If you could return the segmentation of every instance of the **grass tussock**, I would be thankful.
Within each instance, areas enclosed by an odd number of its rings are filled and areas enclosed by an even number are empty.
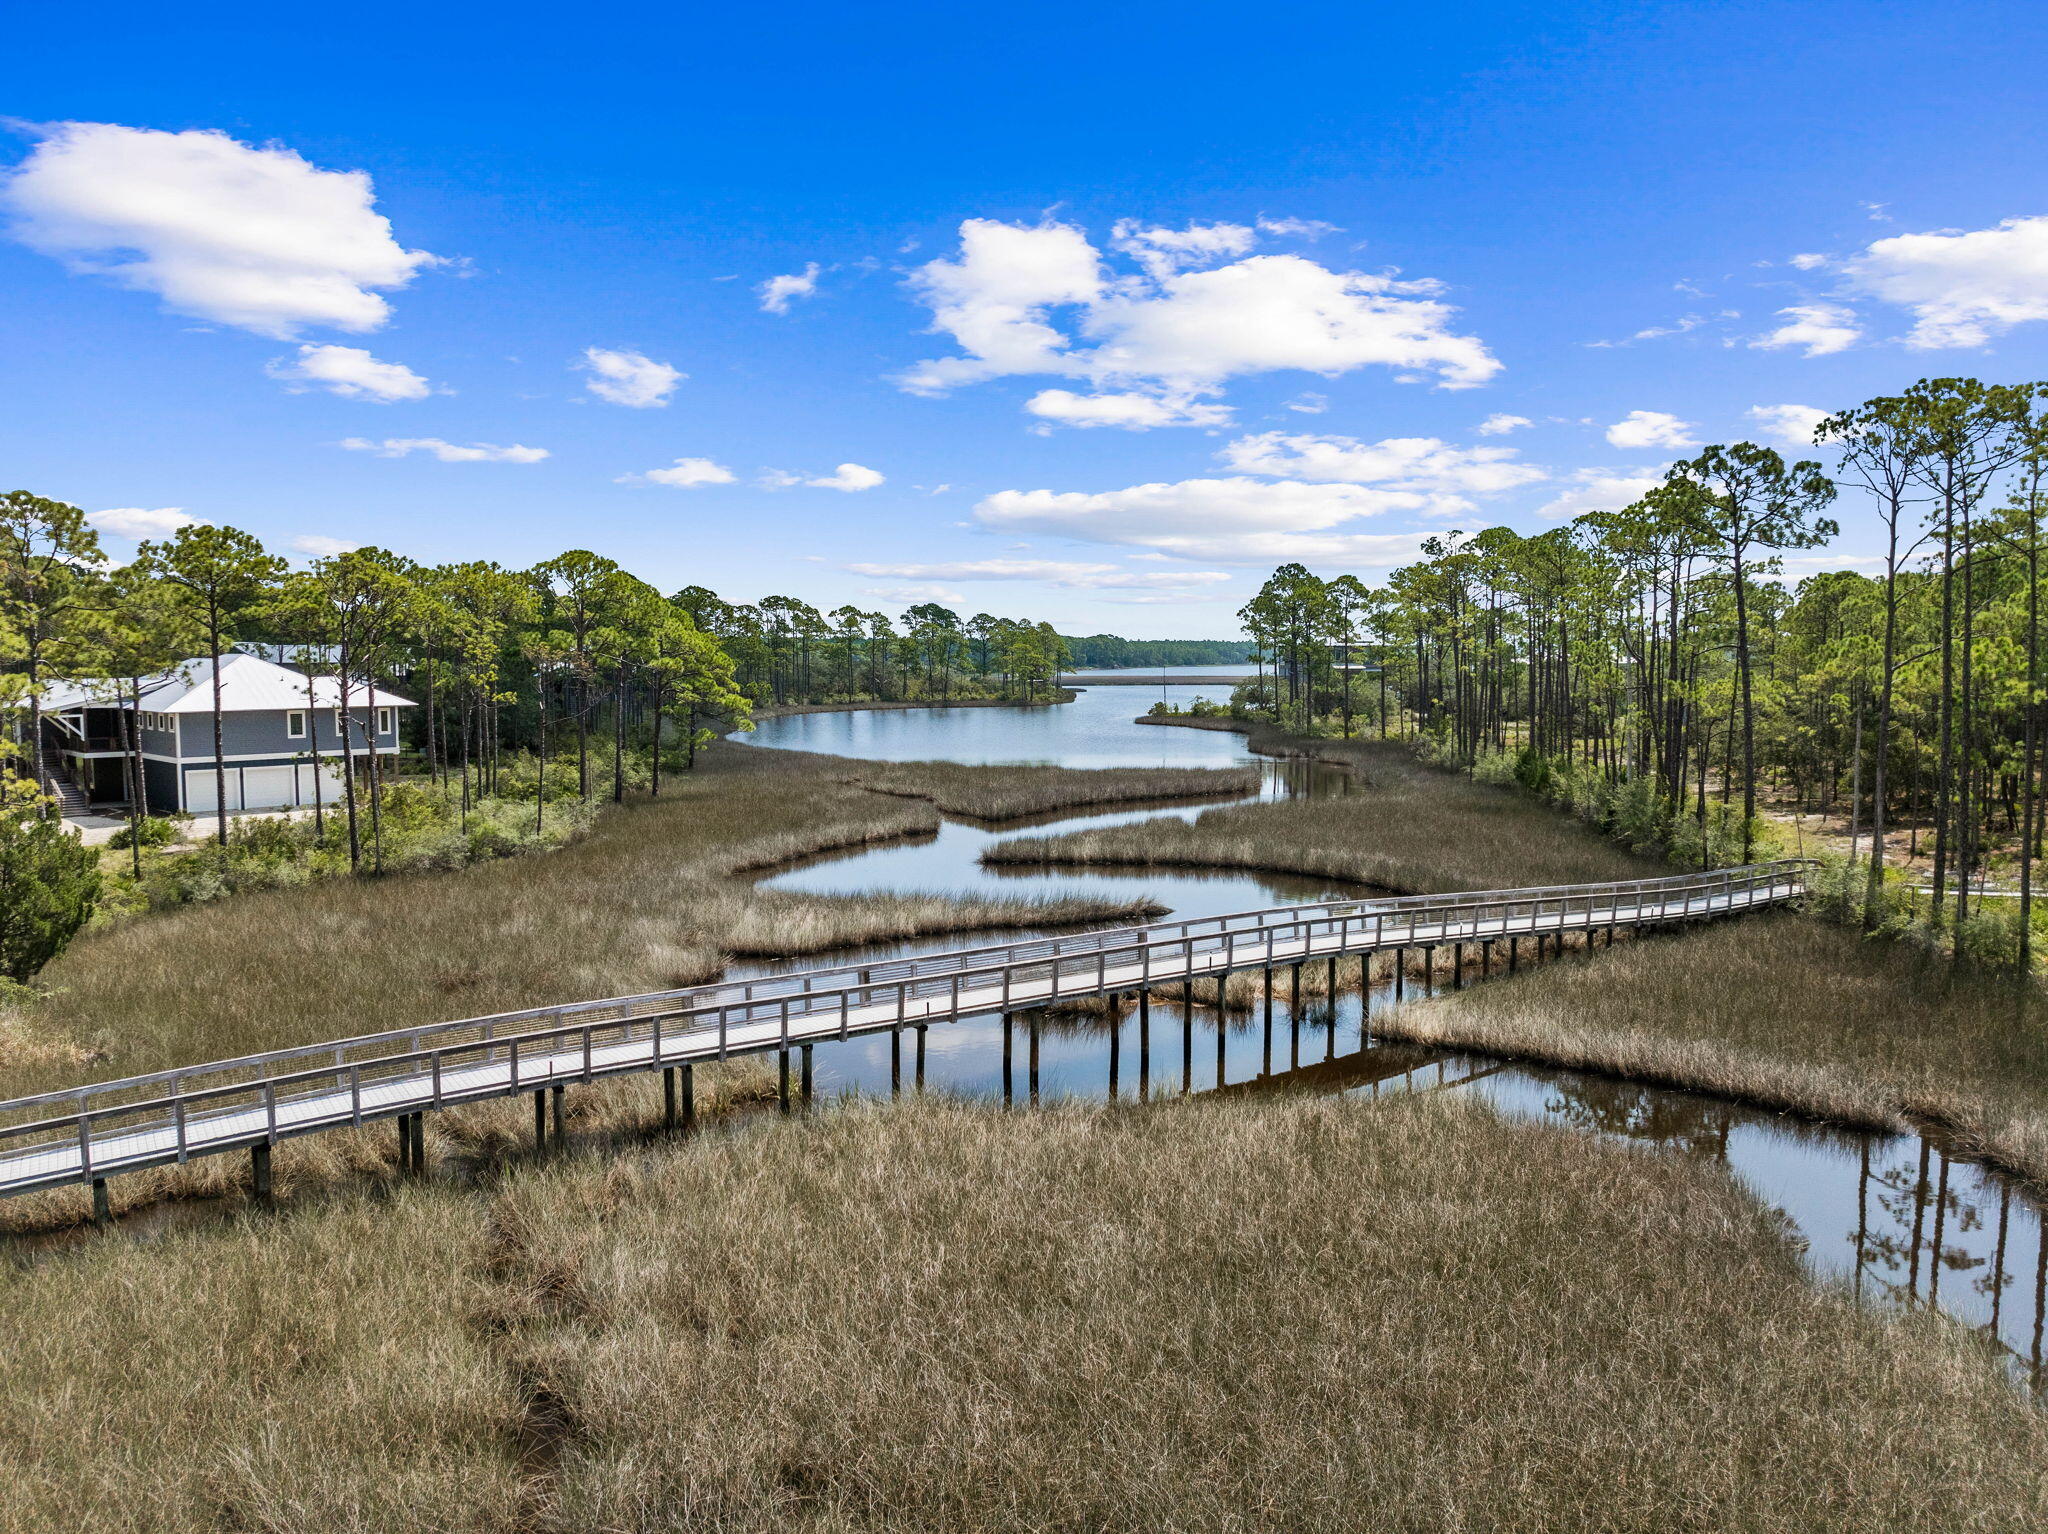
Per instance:
[[[107,1241],[0,1276],[6,1318],[0,1356],[1,1530],[93,1530],[97,1534],[187,1534],[223,1530],[311,1533],[413,1529],[475,1534],[502,1529],[519,1495],[517,1398],[504,1365],[473,1321],[496,1300],[483,1271],[478,1213],[443,1193],[419,1188],[390,1199],[354,1197],[289,1220],[259,1219],[179,1232],[145,1244]]]
[[[1253,733],[1252,747],[1274,754],[1298,753],[1349,766],[1357,778],[1354,792],[1334,797],[1232,806],[1206,811],[1192,821],[1162,819],[1053,836],[1021,837],[998,843],[983,855],[987,863],[1229,868],[1296,873],[1361,882],[1400,892],[1439,892],[1656,876],[1669,868],[1620,848],[1525,796],[1422,763],[1404,745],[1359,740],[1298,742],[1274,732]],[[1228,728],[1234,720],[1176,719],[1172,723]]]
[[[551,1324],[522,1328],[520,1366],[570,1422],[539,1524],[546,1529],[1328,1529],[1443,1530],[2034,1528],[2048,1515],[2045,1423],[1960,1332],[1931,1317],[1895,1325],[1808,1285],[1773,1219],[1711,1169],[1501,1122],[1442,1100],[1380,1109],[1295,1101],[1015,1116],[941,1105],[846,1110],[790,1132],[710,1142],[690,1156],[633,1167],[560,1167],[507,1188],[496,1218],[523,1256],[529,1292],[553,1295]]]
[[[1049,766],[982,767],[942,762],[860,764],[852,779],[879,792],[929,799],[945,812],[989,822],[1095,805],[1245,795],[1258,789],[1259,774],[1256,768],[1128,768],[1072,769]]]
[[[1395,1014],[1382,1026],[1420,1041],[1500,1052],[1736,1095],[1825,1117],[1891,1127],[1913,1120],[1940,1126],[1959,1148],[2048,1186],[2048,1003],[1997,975],[1962,971],[1912,945],[1876,939],[1792,913],[1771,913],[1663,939],[1593,952],[1587,962],[1550,966]]]

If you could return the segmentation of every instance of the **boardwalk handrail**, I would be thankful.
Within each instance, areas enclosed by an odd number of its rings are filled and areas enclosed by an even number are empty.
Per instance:
[[[0,1196],[362,1122],[603,1076],[962,1016],[1341,954],[1721,915],[1802,896],[1812,859],[1788,859],[1739,868],[1638,880],[1446,894],[1337,900],[967,948],[895,961],[839,963],[767,977],[513,1011],[254,1054],[0,1101]]]

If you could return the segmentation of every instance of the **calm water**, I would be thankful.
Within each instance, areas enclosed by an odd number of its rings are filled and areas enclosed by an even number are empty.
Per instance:
[[[1307,1089],[1365,1097],[1442,1089],[1479,1095],[1504,1113],[1723,1163],[1783,1218],[1811,1270],[1876,1303],[1936,1303],[1994,1340],[2038,1392],[2044,1388],[2044,1320],[2048,1320],[2048,1250],[2039,1211],[2001,1179],[1923,1139],[1838,1130],[1697,1095],[1400,1044],[1375,1036],[1372,1025],[1395,1002],[1386,984],[1289,1009],[1284,975],[1271,1008],[1221,1018],[1200,1000],[1184,1009],[1173,990],[1154,998],[1148,1015],[1054,1017],[1037,1030],[1035,1084],[1028,1026],[1018,1018],[1007,1031],[997,1016],[816,1046],[813,1082],[818,1093],[942,1090],[1018,1100]],[[882,759],[1109,766],[1258,764],[1263,772],[1257,797],[1322,796],[1353,791],[1348,773],[1250,757],[1237,735],[1133,724],[1158,691],[1106,686],[1054,708],[879,711],[797,716],[767,721],[749,738],[754,744]],[[1153,870],[1019,870],[982,867],[979,853],[1008,832],[948,821],[935,836],[811,860],[764,881],[774,887],[828,893],[935,890],[984,894],[1055,893],[1156,901],[1183,917],[1217,914],[1354,893],[1322,880]],[[1048,833],[1169,816],[1192,818],[1202,808],[1176,807],[1079,814],[1033,828]],[[889,957],[954,946],[942,939],[870,950]],[[1218,690],[1172,687],[1164,695],[1176,701]]]

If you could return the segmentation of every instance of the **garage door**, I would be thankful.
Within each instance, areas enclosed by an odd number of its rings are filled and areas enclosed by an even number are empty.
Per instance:
[[[213,768],[203,769],[188,769],[185,773],[185,808],[194,814],[212,814],[217,809],[216,792],[217,781]],[[226,774],[227,808],[232,811],[242,808],[237,770],[230,768]]]
[[[322,803],[332,805],[341,802],[345,796],[341,769],[325,762],[317,770],[313,763],[302,763],[296,768],[298,803],[308,805],[315,803],[315,772],[320,772],[319,798]]]
[[[290,765],[241,768],[241,807],[248,809],[267,809],[288,806],[295,802],[295,771]],[[231,772],[231,794],[233,788]]]

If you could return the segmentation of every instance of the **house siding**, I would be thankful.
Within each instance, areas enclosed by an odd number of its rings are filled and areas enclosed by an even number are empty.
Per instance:
[[[335,710],[328,708],[306,710],[312,717],[313,739],[293,739],[286,734],[287,710],[230,711],[222,716],[222,746],[226,758],[301,755],[317,748],[322,753],[340,753],[343,744],[334,723]],[[208,712],[181,714],[183,730],[182,757],[186,762],[213,760],[212,715]],[[377,748],[388,749],[397,745],[395,729],[377,736]],[[359,728],[351,732],[355,750],[365,750],[364,736]],[[352,707],[351,714],[362,720],[366,711]]]

